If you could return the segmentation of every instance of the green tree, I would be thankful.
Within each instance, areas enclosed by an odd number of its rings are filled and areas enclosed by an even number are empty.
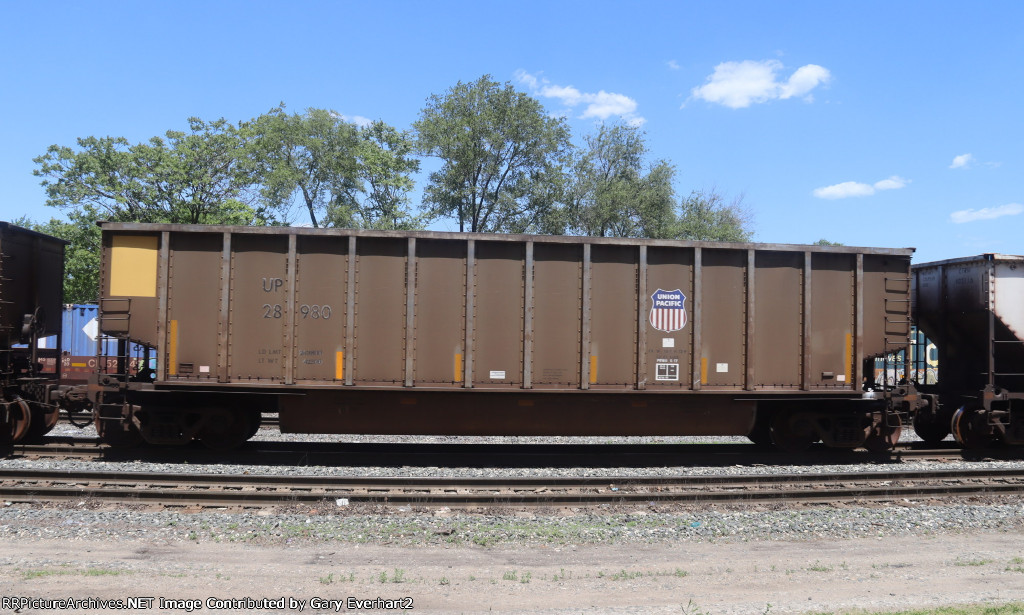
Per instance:
[[[834,242],[823,238],[811,244],[817,246],[842,246],[845,245],[839,242]]]
[[[132,144],[122,137],[85,137],[77,140],[77,147],[51,145],[44,154],[33,160],[39,166],[34,172],[46,190],[47,204],[62,210],[69,220],[52,219],[45,224],[33,224],[32,228],[71,242],[66,251],[65,302],[95,302],[98,297],[100,234],[96,221],[253,225],[273,224],[273,218],[258,205],[256,188],[261,184],[246,158],[246,135],[224,119],[210,122],[190,117],[188,131],[171,131],[142,143]]]
[[[134,222],[266,224],[270,220],[265,212],[253,206],[255,199],[251,172],[244,163],[244,139],[236,127],[222,119],[207,123],[197,118],[189,118],[189,131],[167,131],[164,137],[154,137],[145,143],[131,144],[122,137],[85,137],[77,140],[78,147],[51,145],[44,154],[33,160],[39,167],[33,171],[47,191],[47,204],[69,213],[76,212],[102,219]]]
[[[712,189],[711,191],[694,191],[687,197],[681,200],[676,220],[672,226],[671,237],[678,239],[731,242],[745,242],[751,239],[753,232],[749,227],[751,214],[742,206],[742,197],[738,197],[732,202],[727,204],[722,196]]]
[[[648,151],[642,131],[633,125],[600,125],[596,134],[585,137],[585,148],[577,158],[570,202],[570,225],[575,232],[590,236],[647,237],[661,238],[670,237],[673,232],[675,219],[674,187],[675,167],[665,160],[659,160],[645,169],[645,158]]]
[[[516,91],[509,82],[503,86],[486,75],[471,83],[458,83],[443,95],[431,95],[414,126],[421,152],[439,158],[443,164],[441,169],[430,174],[430,183],[425,190],[424,201],[430,216],[453,217],[458,220],[460,231],[483,232],[524,232],[550,229],[552,218],[557,214],[566,157],[570,147],[569,130],[564,120],[548,116],[539,102],[526,94]]]
[[[411,208],[409,194],[415,185],[410,175],[419,171],[420,162],[414,157],[414,143],[410,134],[378,120],[360,130],[360,140],[356,147],[358,178],[360,182],[354,201],[345,207],[339,207],[332,211],[330,221],[331,225],[382,230],[415,230],[424,228],[427,221],[424,216],[416,214]]]
[[[249,136],[248,160],[254,176],[259,177],[263,183],[261,193],[267,207],[285,220],[294,201],[299,200],[305,208],[313,227],[321,226],[323,221],[335,218],[345,218],[345,212],[358,206],[356,195],[359,189],[357,156],[360,140],[358,127],[333,111],[309,108],[305,114],[288,114],[283,103],[241,127]]]

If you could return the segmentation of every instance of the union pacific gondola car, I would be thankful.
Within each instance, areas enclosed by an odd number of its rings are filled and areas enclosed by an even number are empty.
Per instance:
[[[911,250],[571,237],[103,223],[100,329],[121,341],[114,373],[100,374],[90,393],[100,434],[108,442],[186,443],[196,438],[214,447],[234,447],[255,432],[261,411],[278,411],[283,432],[319,433],[553,435],[743,435],[799,450],[819,440],[832,447],[888,448],[898,436],[902,417],[915,409],[915,395],[905,387],[865,393],[873,374],[873,359],[909,345]],[[127,349],[133,342],[152,349],[155,371],[129,375]]]

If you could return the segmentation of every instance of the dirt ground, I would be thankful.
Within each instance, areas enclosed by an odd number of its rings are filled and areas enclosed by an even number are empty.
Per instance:
[[[697,615],[821,612],[854,608],[889,609],[983,602],[1024,601],[1024,535],[1015,533],[982,533],[947,536],[830,541],[683,543],[670,546],[593,546],[523,549],[466,547],[396,547],[326,543],[298,543],[270,546],[181,542],[156,544],[130,542],[20,540],[0,543],[0,592],[3,598],[102,599],[155,598],[142,612],[353,613],[667,613]],[[48,605],[0,602],[0,613],[54,613]],[[124,612],[93,601],[76,605],[64,612]],[[146,607],[145,599],[133,606]]]

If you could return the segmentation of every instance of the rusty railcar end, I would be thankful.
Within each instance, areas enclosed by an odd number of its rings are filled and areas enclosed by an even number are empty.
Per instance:
[[[938,396],[938,402],[932,412],[921,417],[937,425],[935,433],[948,433],[950,429],[964,446],[982,446],[996,438],[1010,444],[1024,444],[1024,256],[996,254],[983,255],[919,264],[913,266],[914,287],[913,292],[914,312],[917,324],[936,344],[938,351],[939,378],[935,386],[924,388]]]
[[[60,375],[60,340],[63,304],[64,256],[66,241],[0,221],[0,376],[2,388],[0,400],[0,441],[13,442],[38,438],[54,427],[57,419],[57,406],[51,404]],[[38,340],[56,335],[57,341],[53,349],[41,349]],[[44,360],[54,365],[53,372],[43,373]]]

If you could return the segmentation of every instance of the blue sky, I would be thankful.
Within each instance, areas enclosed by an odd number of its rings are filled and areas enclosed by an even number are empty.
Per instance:
[[[671,160],[678,169],[677,190],[715,189],[729,198],[740,196],[752,214],[756,241],[803,244],[824,238],[850,245],[918,248],[918,262],[991,252],[1024,254],[1024,3],[1018,2],[513,2],[114,2],[0,2],[0,219],[26,214],[39,221],[60,213],[48,207],[31,162],[51,144],[71,145],[81,136],[123,136],[134,142],[186,126],[186,118],[246,120],[284,101],[293,112],[310,107],[331,108],[351,118],[381,119],[403,130],[412,126],[428,96],[487,73],[537,97],[551,113],[566,115],[578,140],[600,121],[638,122],[646,132],[651,157]],[[454,223],[439,222],[431,228],[454,230]]]

